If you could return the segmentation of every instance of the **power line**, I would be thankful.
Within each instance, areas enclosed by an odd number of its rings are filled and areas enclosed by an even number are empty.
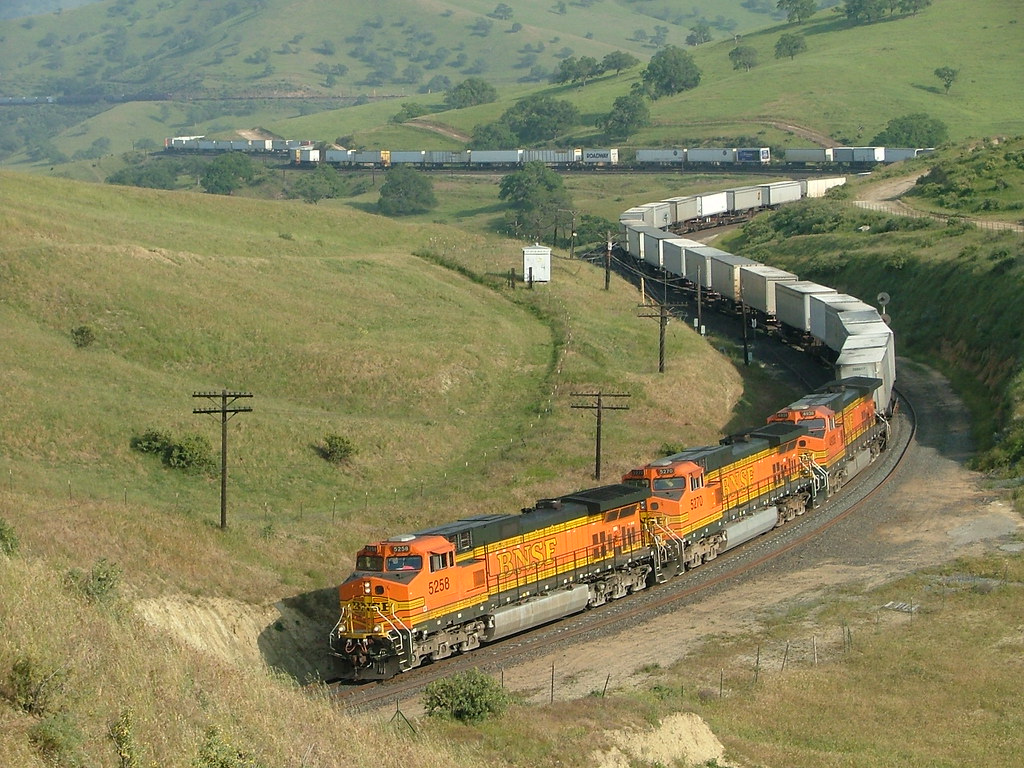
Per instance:
[[[603,398],[619,398],[630,397],[630,394],[618,393],[604,393],[599,391],[595,393],[572,393],[571,397],[583,397],[596,398],[596,404],[589,405],[577,404],[570,405],[575,409],[583,409],[596,410],[597,425],[596,430],[595,461],[595,480],[601,480],[601,457],[602,435],[602,415],[604,410],[629,410],[629,405],[616,406],[603,404]]]

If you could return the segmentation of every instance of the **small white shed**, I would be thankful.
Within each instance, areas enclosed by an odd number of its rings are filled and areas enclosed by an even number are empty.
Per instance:
[[[551,248],[535,244],[523,248],[523,272],[524,282],[550,282]]]

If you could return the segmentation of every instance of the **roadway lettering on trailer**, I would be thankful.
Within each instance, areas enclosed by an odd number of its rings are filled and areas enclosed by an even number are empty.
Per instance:
[[[533,542],[521,547],[496,553],[499,573],[505,574],[524,567],[540,563],[553,561],[556,548],[556,541],[554,537],[544,540]]]

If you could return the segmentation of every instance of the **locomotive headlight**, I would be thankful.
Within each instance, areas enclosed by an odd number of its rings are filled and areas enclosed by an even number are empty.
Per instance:
[[[381,633],[383,629],[383,625],[379,624],[375,624],[372,630],[376,633]]]
[[[363,584],[363,591],[365,595],[370,595],[371,591],[371,586],[369,581],[364,581]]]

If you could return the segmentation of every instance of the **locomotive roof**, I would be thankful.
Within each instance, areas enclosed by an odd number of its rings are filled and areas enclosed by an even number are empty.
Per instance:
[[[827,383],[814,392],[790,404],[787,408],[794,409],[810,408],[818,406],[824,406],[838,412],[863,395],[871,393],[882,384],[881,380],[869,377],[850,377]]]
[[[623,484],[614,484],[584,490],[556,498],[539,500],[534,507],[522,510],[522,514],[502,515],[492,514],[465,518],[418,532],[417,535],[438,535],[457,543],[460,552],[469,547],[464,545],[464,534],[470,533],[471,546],[475,547],[505,539],[512,536],[527,534],[537,530],[588,515],[603,514],[608,511],[644,501],[649,495],[645,489]]]

